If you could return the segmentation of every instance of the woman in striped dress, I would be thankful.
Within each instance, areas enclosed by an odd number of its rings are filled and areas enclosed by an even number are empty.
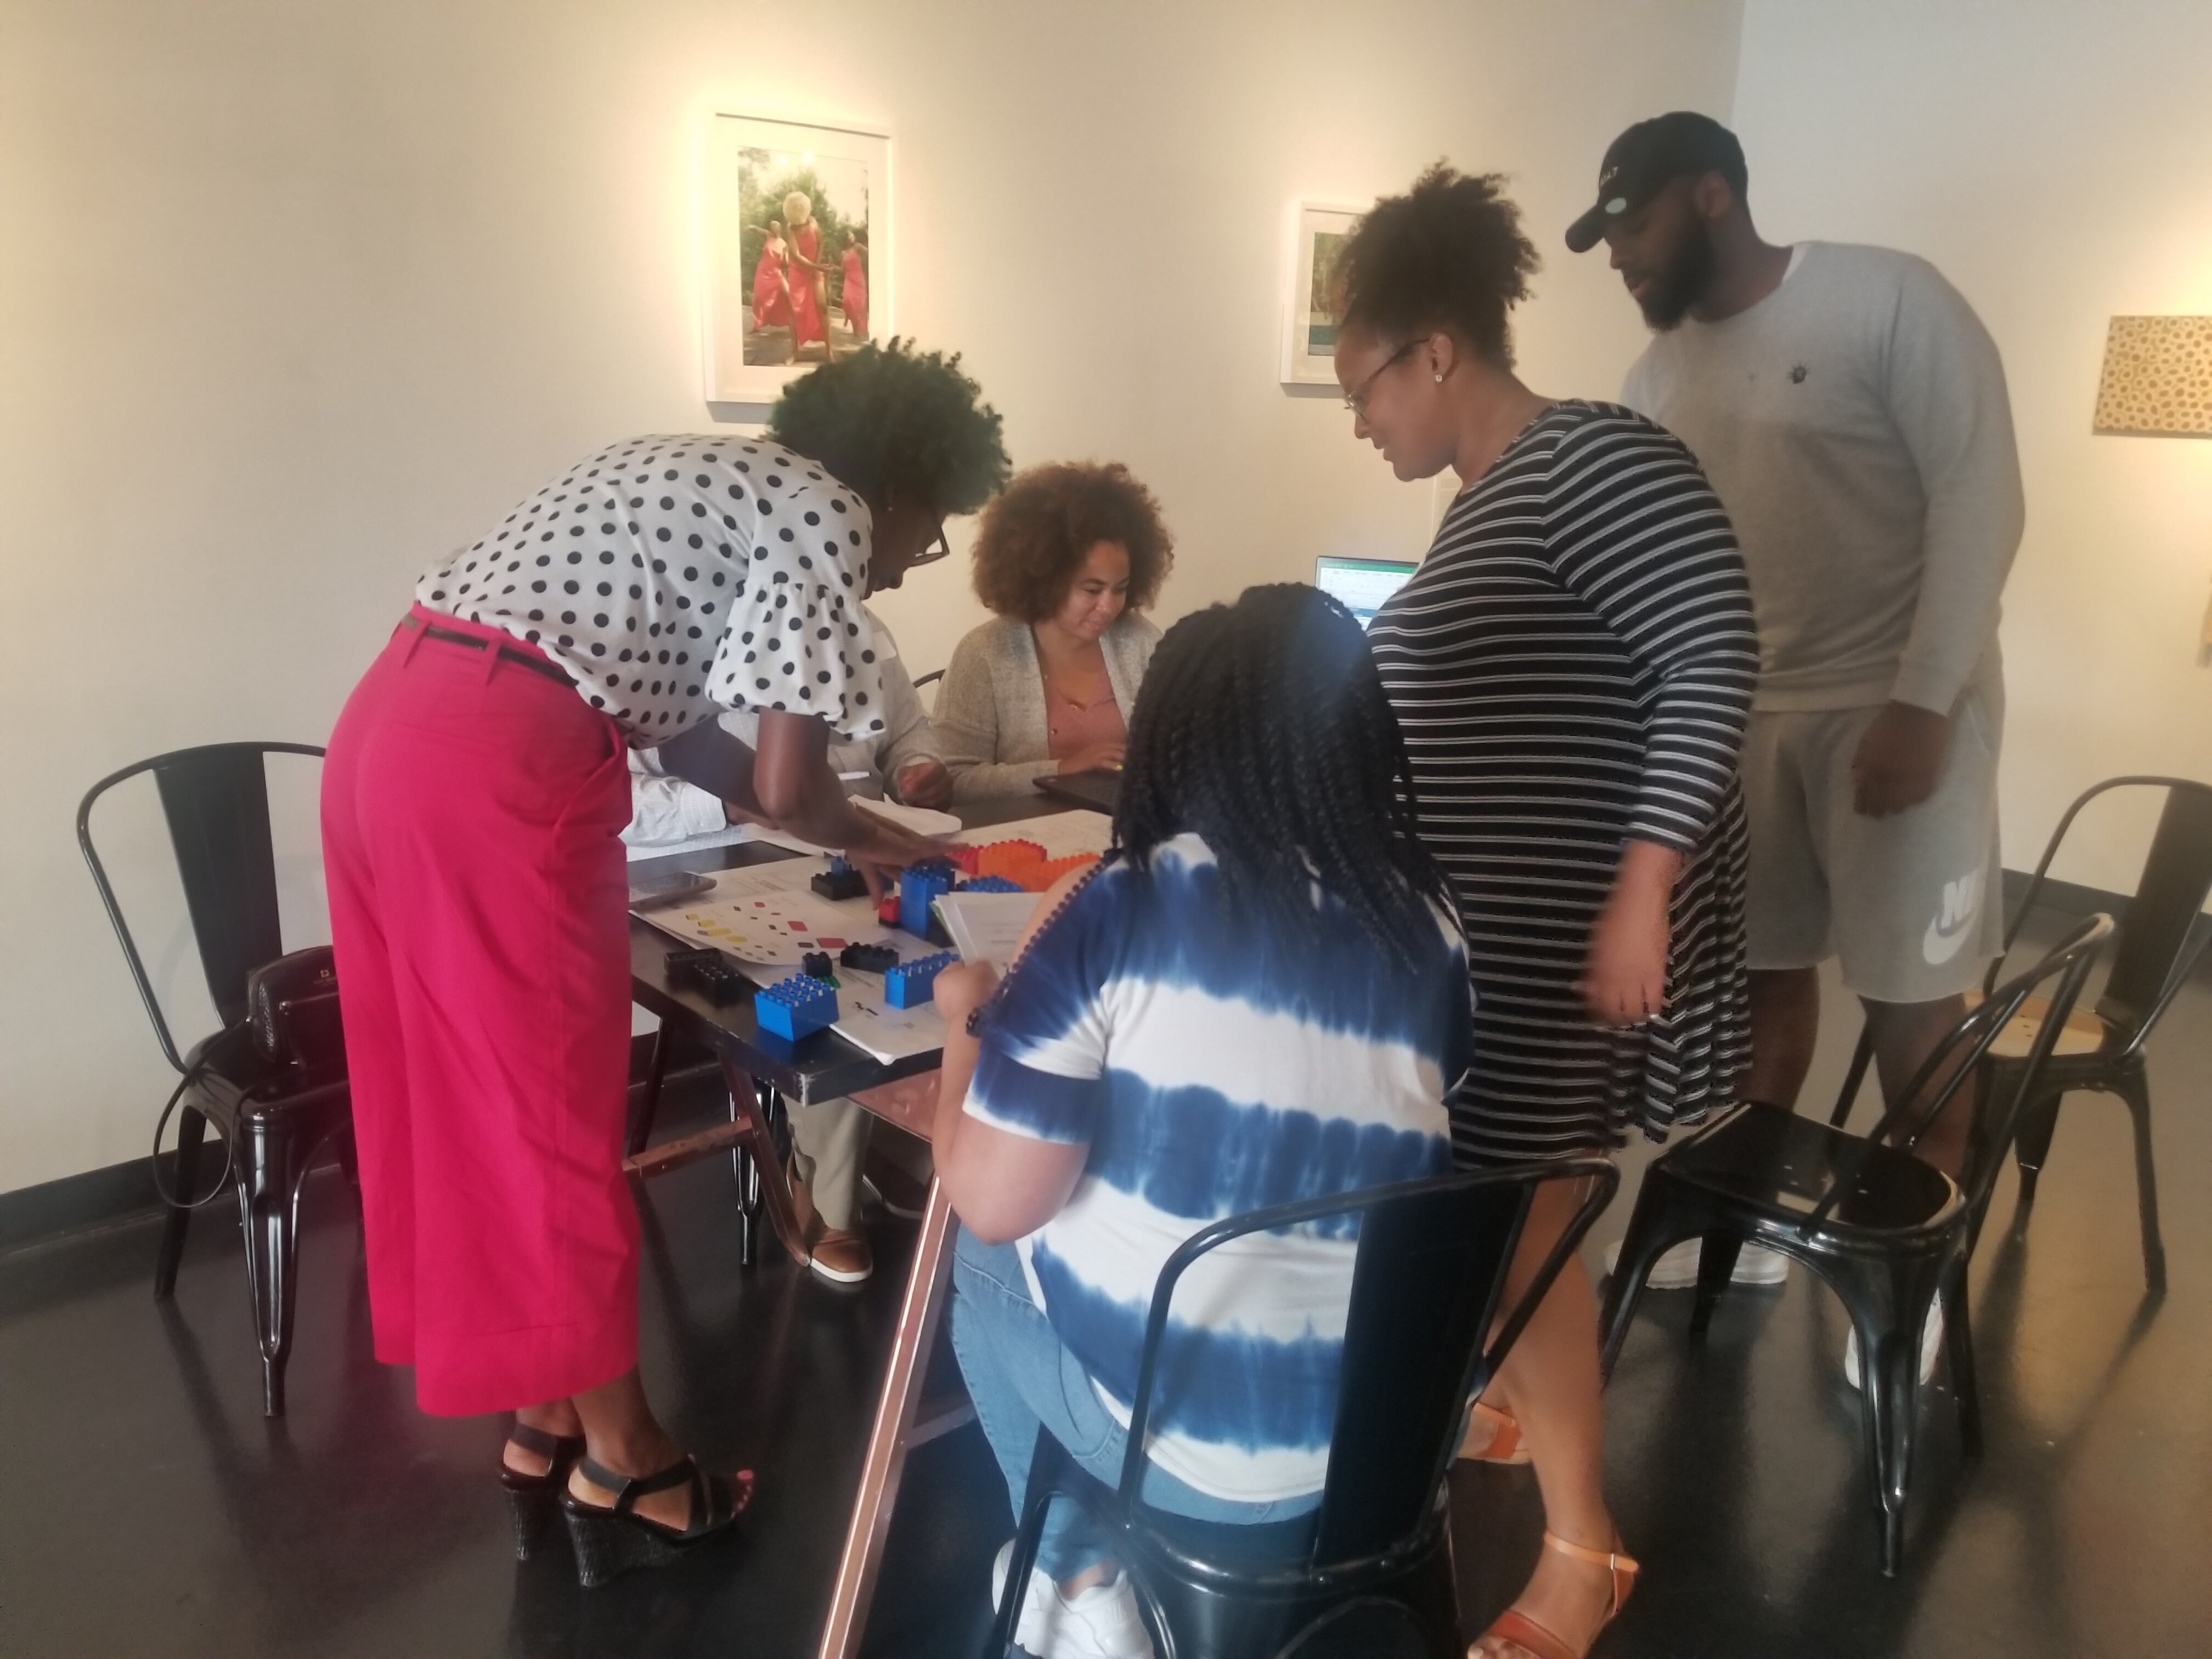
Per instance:
[[[1635,1128],[1654,1139],[1730,1104],[1748,1052],[1741,902],[1747,846],[1735,769],[1758,661],[1745,570],[1724,512],[1683,444],[1625,407],[1538,396],[1513,375],[1507,317],[1538,261],[1496,179],[1464,177],[1440,165],[1363,218],[1338,259],[1336,367],[1356,428],[1408,480],[1454,469],[1463,484],[1419,571],[1375,618],[1369,638],[1413,758],[1425,843],[1455,881],[1478,1000],[1476,1056],[1453,1121],[1462,1162],[1510,1163],[1610,1150]],[[1534,1462],[1546,1505],[1547,1548],[1522,1596],[1477,1645],[1503,1659],[1578,1659],[1618,1607],[1633,1576],[1603,1500],[1595,1310],[1587,1274],[1571,1261],[1469,1424],[1469,1455]],[[1527,1273],[1558,1238],[1572,1195],[1562,1188],[1541,1200],[1521,1249]]]

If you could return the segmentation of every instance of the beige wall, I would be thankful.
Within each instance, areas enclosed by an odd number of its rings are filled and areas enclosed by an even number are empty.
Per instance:
[[[2200,665],[2197,641],[2212,587],[2212,441],[2093,437],[2089,428],[2107,317],[2116,313],[2212,313],[2212,6],[2171,0],[1748,0],[1735,108],[1760,226],[1771,239],[1818,238],[1887,244],[1931,258],[1973,303],[2001,344],[2010,380],[2027,495],[2028,529],[2007,595],[2002,633],[2010,695],[2002,787],[2007,865],[2031,866],[2068,800],[2092,781],[2128,771],[2212,776],[2212,669]],[[2132,889],[2148,825],[2139,814],[2116,812],[2098,823],[2057,874],[2120,891]]]
[[[1297,194],[1358,200],[1401,185],[1435,155],[1510,172],[1551,263],[1523,327],[1524,366],[1547,391],[1608,392],[1638,344],[1638,325],[1601,267],[1558,251],[1558,230],[1583,203],[1602,143],[1627,120],[1666,106],[1730,107],[1741,9],[1735,0],[1498,3],[735,3],[0,0],[0,570],[9,617],[0,852],[0,1190],[140,1155],[167,1082],[70,836],[78,793],[104,771],[172,746],[246,736],[319,740],[425,565],[592,447],[619,434],[701,427],[691,173],[702,114],[717,101],[866,118],[894,132],[899,317],[927,343],[959,348],[1003,412],[1018,463],[1076,454],[1124,458],[1158,489],[1182,544],[1167,614],[1309,570],[1320,552],[1414,553],[1429,524],[1429,491],[1397,487],[1328,399],[1287,398],[1275,385],[1278,270],[1285,206]],[[125,888],[150,905],[149,954],[192,1031],[210,1020],[174,906],[158,902],[163,849],[150,818],[118,811],[110,821]],[[916,670],[939,665],[979,612],[948,570],[885,605]],[[284,802],[295,944],[322,928],[308,792]]]

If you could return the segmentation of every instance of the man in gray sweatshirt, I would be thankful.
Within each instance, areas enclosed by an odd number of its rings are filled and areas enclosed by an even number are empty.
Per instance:
[[[1627,376],[1623,399],[1686,441],[1732,517],[1749,571],[1763,662],[1741,767],[1752,840],[1747,901],[1753,1054],[1747,1097],[1790,1107],[1808,1070],[1819,1018],[1818,963],[1838,955],[1844,982],[1864,1004],[1884,1091],[1892,1100],[1953,1024],[2002,937],[1995,783],[2004,699],[1996,635],[1999,599],[2023,526],[2021,489],[2003,371],[1995,344],[1964,299],[1925,260],[1886,249],[1822,242],[1777,246],[1760,239],[1747,207],[1744,155],[1734,136],[1706,117],[1677,112],[1632,126],[1607,153],[1596,204],[1568,230],[1569,248],[1582,252],[1602,240],[1656,337]],[[1921,1155],[1955,1173],[1963,1152],[1966,1112],[1948,1109]]]

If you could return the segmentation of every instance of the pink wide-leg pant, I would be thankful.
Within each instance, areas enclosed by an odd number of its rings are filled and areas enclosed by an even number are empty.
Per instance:
[[[375,1353],[385,1363],[415,1365],[419,1405],[435,1414],[473,1414],[559,1399],[620,1376],[636,1364],[638,1221],[621,1169],[629,1030],[625,866],[619,836],[631,812],[626,758],[618,729],[570,689],[539,672],[403,625],[351,696],[331,738],[322,784],[323,835],[358,1150]],[[508,635],[417,609],[416,620],[527,652]]]

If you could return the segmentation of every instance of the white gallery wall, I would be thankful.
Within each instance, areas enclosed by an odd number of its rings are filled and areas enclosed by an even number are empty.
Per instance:
[[[1547,264],[1520,325],[1523,369],[1544,392],[1610,394],[1643,336],[1603,261],[1559,248],[1604,144],[1626,121],[1672,106],[1735,116],[1769,234],[1881,241],[1931,257],[1979,308],[2005,352],[2027,478],[2030,528],[2008,596],[2007,862],[2027,863],[2067,798],[2123,769],[2212,775],[2211,676],[2195,644],[2212,585],[2212,442],[2092,437],[2088,420],[2109,314],[2212,312],[2212,8],[2172,0],[1569,0],[1569,3],[1040,3],[1015,0],[761,5],[734,1],[0,0],[0,584],[9,619],[0,866],[0,1192],[139,1155],[167,1082],[73,842],[76,798],[106,770],[173,746],[248,736],[319,742],[425,565],[594,445],[636,431],[700,428],[695,172],[704,113],[717,105],[878,122],[893,132],[896,305],[903,331],[959,350],[1003,413],[1017,464],[1074,455],[1124,459],[1158,490],[1181,545],[1164,619],[1341,551],[1410,556],[1425,539],[1431,492],[1395,484],[1329,398],[1287,396],[1274,382],[1284,213],[1295,197],[1364,201],[1438,157],[1510,173]],[[143,802],[104,821],[127,900],[144,908],[149,957],[188,1036],[209,1024],[157,823]],[[979,613],[958,569],[940,567],[883,605],[916,671],[939,665]],[[289,944],[323,936],[308,777],[279,794]],[[2143,825],[2114,819],[2059,874],[2110,888],[2130,885]]]
[[[2093,436],[2091,421],[2107,319],[2113,314],[2212,313],[2212,5],[2183,0],[1747,0],[1735,108],[1758,222],[1771,240],[1811,238],[1887,244],[1930,258],[1966,295],[1997,338],[2009,377],[2028,505],[2027,533],[2004,601],[2008,714],[2002,777],[2006,865],[2030,868],[2068,801],[2094,781],[2127,772],[2212,778],[2212,667],[2202,665],[2199,644],[2212,592],[2212,440]],[[2054,873],[2115,891],[2132,890],[2150,827],[2142,814],[2116,811],[2083,821],[2078,848]]]
[[[1570,0],[1570,3],[1046,3],[1020,0],[763,5],[734,1],[0,0],[0,585],[9,617],[0,836],[0,1191],[139,1156],[168,1082],[76,851],[71,817],[82,789],[110,769],[172,747],[244,737],[319,742],[426,565],[592,447],[624,434],[700,428],[695,176],[701,122],[716,104],[878,122],[893,132],[897,315],[927,344],[958,349],[1002,412],[1018,464],[1073,456],[1124,459],[1158,491],[1181,546],[1163,617],[1310,570],[1318,553],[1415,554],[1431,523],[1430,491],[1396,485],[1331,398],[1285,396],[1274,381],[1284,213],[1297,195],[1357,202],[1404,185],[1431,158],[1509,173],[1549,263],[1521,328],[1524,368],[1545,391],[1609,393],[1641,332],[1602,262],[1567,257],[1559,231],[1586,203],[1601,147],[1626,121],[1672,106],[1730,111],[1741,16],[1737,0]],[[155,818],[120,806],[105,823],[126,898],[146,908],[148,956],[187,1037],[210,1025]],[[917,671],[939,665],[979,613],[957,569],[939,568],[884,606]],[[279,799],[289,945],[324,936],[308,780]]]

